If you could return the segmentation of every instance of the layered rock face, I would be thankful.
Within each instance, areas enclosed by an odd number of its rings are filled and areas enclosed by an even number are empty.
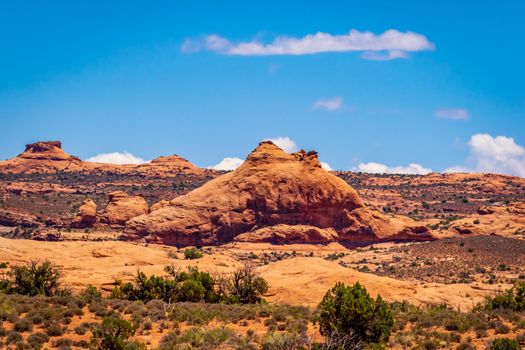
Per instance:
[[[127,222],[123,239],[142,239],[172,245],[213,245],[232,241],[238,234],[245,233],[243,240],[248,241],[249,233],[265,227],[271,228],[276,225],[304,225],[322,229],[333,229],[337,234],[337,240],[362,240],[367,242],[392,239],[431,239],[428,229],[416,225],[408,219],[395,220],[364,207],[356,191],[344,181],[322,169],[316,152],[299,152],[288,154],[271,142],[265,141],[258,146],[238,169],[214,179],[185,195],[158,206],[150,214],[137,217]],[[309,231],[314,236],[325,236],[316,240],[328,241],[336,239],[335,235]],[[275,236],[264,234],[269,241],[276,240]],[[302,230],[296,229],[291,236],[295,236]],[[294,237],[292,241],[302,241]]]
[[[94,225],[96,221],[97,209],[96,203],[92,199],[88,199],[84,200],[83,204],[79,208],[77,213],[72,222],[72,227],[77,228],[85,228]]]
[[[109,202],[100,218],[101,223],[112,225],[123,225],[132,218],[148,213],[149,209],[146,200],[140,196],[131,196],[122,191],[116,191],[109,194]]]

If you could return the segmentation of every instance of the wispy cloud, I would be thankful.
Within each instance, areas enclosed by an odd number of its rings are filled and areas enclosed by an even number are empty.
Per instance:
[[[326,99],[322,99],[318,100],[313,104],[312,108],[317,110],[322,109],[328,111],[337,111],[342,109],[343,105],[343,99],[340,97],[333,97],[335,98]]]
[[[234,170],[240,166],[244,161],[242,159],[235,157],[226,157],[218,163],[212,166],[207,167],[215,170]]]
[[[435,111],[434,114],[437,117],[441,119],[458,120],[465,120],[469,119],[469,114],[468,110],[461,108],[443,108]]]
[[[105,163],[116,164],[138,164],[147,163],[147,161],[128,152],[124,151],[125,152],[121,152],[103,153],[86,159],[86,161],[91,162]]]
[[[436,46],[423,35],[409,31],[403,32],[393,29],[388,30],[380,34],[369,32],[363,32],[353,29],[346,34],[338,35],[320,32],[297,38],[285,36],[279,36],[269,43],[264,43],[257,41],[251,41],[234,43],[226,38],[213,34],[200,39],[188,39],[181,45],[181,50],[188,53],[206,50],[225,55],[252,56],[279,55],[302,55],[332,52],[363,52],[362,58],[374,60],[388,60],[400,58],[407,58],[409,52],[413,52],[433,50]]]
[[[367,163],[361,163],[356,167],[352,168],[353,171],[368,173],[377,174],[411,174],[424,175],[432,172],[432,170],[421,165],[416,163],[411,163],[407,166],[388,166],[384,164],[373,162]]]
[[[467,165],[459,165],[448,168],[444,172],[491,172],[515,175],[525,177],[525,148],[515,142],[514,138],[503,136],[498,136],[494,137],[488,134],[475,134],[470,139],[468,143],[470,153],[469,157],[466,161]]]

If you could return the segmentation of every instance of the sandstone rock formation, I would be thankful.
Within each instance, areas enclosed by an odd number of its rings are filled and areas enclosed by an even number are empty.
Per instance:
[[[37,218],[32,215],[14,212],[9,210],[0,208],[0,226],[15,227],[29,227],[33,228],[38,227],[43,224],[37,220]]]
[[[168,171],[175,172],[181,172],[187,174],[200,174],[204,172],[204,170],[199,168],[184,158],[177,155],[173,155],[169,156],[161,156],[152,160],[151,162],[143,164],[137,166],[137,171],[150,173],[155,172],[161,174]]]
[[[96,204],[93,200],[88,198],[82,204],[79,208],[77,213],[72,222],[72,227],[77,228],[84,228],[92,226],[96,222],[97,208]]]
[[[248,232],[240,234],[233,239],[238,242],[263,243],[287,244],[302,243],[319,243],[324,244],[336,241],[339,238],[337,232],[332,228],[328,228],[324,229],[313,226],[301,225],[287,225],[279,224],[274,226],[262,228],[252,232]]]
[[[398,219],[384,216],[378,212],[365,208],[356,191],[343,180],[322,169],[316,153],[302,151],[291,154],[285,152],[270,141],[264,141],[252,152],[238,169],[214,179],[185,195],[172,200],[169,204],[148,214],[137,217],[127,222],[123,238],[130,239],[143,238],[150,241],[173,245],[212,245],[231,241],[240,234],[281,224],[288,225],[306,225],[324,229],[332,229],[337,232],[340,241],[369,242],[393,239],[406,240],[431,239],[429,231],[406,218]]]
[[[125,174],[142,174],[148,176],[176,176],[181,173],[186,174],[199,174],[210,173],[213,171],[202,169],[197,167],[187,160],[177,155],[165,156],[159,157],[147,163],[141,164],[133,164],[121,165],[91,162],[83,161],[77,157],[67,154],[62,148],[61,141],[43,141],[26,145],[25,151],[18,156],[5,161],[0,161],[0,173],[46,173],[69,172],[102,173]]]
[[[2,172],[15,173],[44,173],[52,171],[64,171],[70,168],[78,170],[81,166],[82,161],[77,157],[71,156],[62,150],[60,141],[45,141],[43,142],[38,142],[26,145],[25,151],[16,157],[8,160],[0,162],[0,168]]]
[[[502,205],[483,206],[479,208],[477,213],[452,222],[450,226],[447,230],[449,234],[474,235],[485,235],[489,234],[513,237],[516,235],[525,233],[525,203],[521,202],[513,202],[505,205],[501,204]]]
[[[132,196],[122,191],[116,191],[109,194],[109,202],[100,218],[101,223],[112,225],[124,225],[129,220],[134,217],[148,213],[148,204],[145,199],[140,196]]]

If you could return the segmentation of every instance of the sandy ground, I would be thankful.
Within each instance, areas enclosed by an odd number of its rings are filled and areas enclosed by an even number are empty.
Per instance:
[[[33,259],[50,260],[63,270],[63,283],[76,291],[90,284],[110,291],[115,279],[130,280],[138,269],[148,274],[163,274],[164,266],[172,264],[184,269],[188,266],[197,266],[201,269],[213,273],[229,273],[244,264],[235,258],[241,252],[289,251],[301,252],[298,256],[271,263],[257,268],[258,272],[268,281],[270,288],[266,300],[274,302],[315,306],[322,298],[327,290],[340,281],[348,284],[360,281],[372,295],[380,294],[389,301],[408,301],[418,305],[446,303],[456,308],[467,310],[482,300],[487,295],[509,287],[508,285],[462,284],[442,284],[434,283],[422,284],[383,277],[341,266],[335,261],[329,261],[321,257],[330,252],[345,250],[338,244],[326,246],[314,245],[274,246],[267,244],[232,245],[213,249],[212,254],[205,254],[203,258],[196,260],[183,260],[182,252],[178,252],[179,259],[172,258],[167,254],[177,252],[176,248],[158,245],[148,245],[114,241],[100,242],[47,242],[27,240],[15,240],[0,238],[0,262],[8,262],[12,264],[20,264]],[[314,252],[312,257],[304,256],[306,252]]]

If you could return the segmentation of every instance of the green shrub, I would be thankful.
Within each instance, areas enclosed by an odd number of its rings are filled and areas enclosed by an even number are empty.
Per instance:
[[[493,297],[487,297],[484,304],[476,306],[478,310],[486,310],[507,309],[520,312],[525,310],[525,282],[519,282],[512,288],[501,294],[497,295]]]
[[[15,293],[30,296],[42,295],[49,296],[55,295],[62,291],[60,288],[60,279],[61,275],[59,270],[50,262],[46,260],[41,263],[33,260],[24,266],[12,266],[10,270],[2,280],[0,280],[0,289],[9,294]]]
[[[139,300],[146,302],[157,299],[167,302],[196,302],[200,301],[211,302],[219,302],[219,296],[215,291],[215,282],[209,273],[205,272],[199,271],[197,267],[188,267],[188,272],[180,272],[170,265],[165,269],[168,274],[166,277],[162,277],[153,275],[148,277],[143,273],[139,271],[135,277],[134,284],[128,283],[115,287],[112,293],[112,298],[117,298],[131,300]]]
[[[257,275],[250,265],[245,265],[245,266],[232,273],[231,275],[224,278],[220,278],[217,282],[219,290],[223,300],[230,303],[252,304],[263,301],[262,297],[268,290],[268,284],[265,279]]]
[[[336,338],[347,342],[360,343],[378,343],[384,341],[389,337],[393,323],[392,313],[387,303],[379,296],[374,300],[368,293],[364,287],[357,283],[350,287],[338,282],[332,289],[327,292],[318,307],[319,314],[318,319],[320,327],[320,331],[327,341],[332,341]]]
[[[54,346],[59,349],[71,349],[71,347],[73,344],[73,340],[72,340],[68,338],[58,338],[60,339],[56,339],[53,343]]]
[[[521,348],[520,347],[517,341],[512,339],[506,338],[500,338],[492,341],[489,348],[491,350],[518,350]]]
[[[297,349],[304,349],[306,344],[308,340],[304,334],[285,333],[268,332],[264,337],[262,341],[262,350],[274,350]]]
[[[51,322],[45,329],[46,332],[48,336],[59,336],[63,335],[64,331],[62,327],[59,323],[55,322]]]
[[[45,343],[49,341],[49,336],[43,333],[39,332],[30,335],[27,340],[29,344],[30,344],[35,348],[39,348]]]
[[[91,285],[88,285],[79,295],[79,296],[83,301],[87,303],[91,303],[96,300],[99,300],[102,296],[100,291],[95,287]]]
[[[22,335],[18,332],[13,330],[13,331],[8,332],[6,339],[6,343],[9,344],[14,344],[18,342],[23,340],[23,339]]]
[[[203,257],[203,255],[200,250],[199,250],[195,248],[188,248],[184,250],[184,255],[185,259],[193,260],[195,259],[199,259]]]
[[[214,349],[224,344],[233,343],[238,339],[235,333],[232,329],[225,327],[212,328],[207,330],[205,330],[199,327],[193,327],[182,333],[176,332],[171,332],[162,339],[158,350],[185,349]]]
[[[23,318],[25,319],[20,319],[15,322],[14,325],[13,329],[16,331],[20,332],[24,332],[31,331],[32,329],[32,323],[29,319]]]
[[[91,345],[93,349],[102,350],[119,350],[128,349],[128,338],[134,335],[136,331],[136,326],[130,322],[114,316],[110,316],[104,318],[102,323],[93,329],[93,333],[91,339]]]
[[[85,326],[81,324],[76,327],[75,328],[75,333],[78,335],[84,335],[87,331],[88,330]]]

